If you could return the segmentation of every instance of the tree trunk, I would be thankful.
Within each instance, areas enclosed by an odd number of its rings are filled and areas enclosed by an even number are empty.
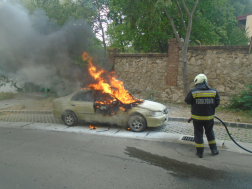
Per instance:
[[[185,43],[182,47],[182,63],[183,75],[184,91],[185,97],[186,97],[190,90],[188,75],[188,64],[187,57],[188,47],[189,46],[185,47],[186,45]]]
[[[108,64],[107,66],[107,59],[106,52],[107,54],[106,45],[105,37],[104,32],[102,27],[102,34],[103,32],[102,37],[103,35],[102,39],[103,37],[104,52],[104,65],[107,69]]]
[[[182,26],[183,24],[183,29],[186,33],[184,41],[184,43],[181,42],[181,37],[180,37],[178,32],[177,29],[174,24],[173,19],[167,11],[165,7],[164,6],[164,11],[166,14],[171,24],[173,31],[174,34],[177,40],[177,41],[182,49],[182,64],[183,74],[184,92],[185,95],[186,97],[190,90],[188,75],[188,70],[187,72],[188,66],[187,55],[189,42],[191,30],[192,28],[192,17],[195,10],[199,1],[200,0],[196,0],[192,11],[190,12],[187,6],[186,5],[184,0],[181,0],[182,6],[187,15],[188,19],[188,24],[186,28],[185,21],[183,15],[183,13],[179,3],[177,0],[174,0],[177,6],[180,15]]]
[[[98,13],[97,17],[99,24],[102,34],[102,40],[104,48],[104,53],[103,57],[104,55],[103,59],[104,65],[107,69],[107,58],[106,54],[107,52],[106,47],[105,34],[104,29],[102,24],[102,20],[101,13],[103,11],[102,7],[101,10],[98,2],[97,0],[95,2],[97,7]]]
[[[106,52],[106,47],[105,34],[102,24],[102,22],[100,16],[100,12],[99,15],[98,19],[102,34],[102,38],[104,49],[104,58],[103,56],[104,60],[104,66],[107,67]]]

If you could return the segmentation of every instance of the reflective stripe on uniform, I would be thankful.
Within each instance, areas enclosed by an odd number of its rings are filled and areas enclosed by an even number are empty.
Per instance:
[[[211,140],[213,141],[208,141],[209,144],[216,144],[216,140]]]
[[[191,114],[191,118],[198,120],[209,120],[214,119],[214,115],[208,116],[198,116]]]
[[[216,95],[216,91],[210,90],[204,90],[200,91],[196,91],[192,92],[192,94],[193,98],[202,97],[215,97]]]
[[[204,147],[204,143],[195,143],[195,146],[198,148],[203,148]]]

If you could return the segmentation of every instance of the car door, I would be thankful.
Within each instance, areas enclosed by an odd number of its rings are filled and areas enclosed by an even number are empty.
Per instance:
[[[93,95],[91,90],[86,90],[88,91],[82,91],[74,95],[71,99],[70,104],[72,111],[74,111],[74,112],[79,120],[93,121],[95,115],[94,106],[93,107],[94,103]]]
[[[95,101],[94,106],[96,117],[96,121],[107,123],[121,123],[125,116],[121,114],[123,113],[122,112],[119,107],[120,107],[120,103],[117,99],[113,98],[110,94],[99,92],[101,91],[95,91],[94,98],[95,98],[94,101]]]

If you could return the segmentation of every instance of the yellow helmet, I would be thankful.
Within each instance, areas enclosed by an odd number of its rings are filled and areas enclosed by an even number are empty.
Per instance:
[[[199,83],[203,83],[205,81],[207,84],[207,79],[206,75],[202,74],[198,74],[195,78],[194,81],[195,85]]]

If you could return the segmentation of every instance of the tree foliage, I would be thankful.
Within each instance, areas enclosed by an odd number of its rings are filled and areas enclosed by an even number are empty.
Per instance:
[[[8,78],[7,76],[1,75],[0,76],[0,87],[5,86],[7,85],[5,84],[9,84],[11,87],[15,87],[16,90],[20,92],[22,91],[22,88],[17,87],[16,82],[17,84],[17,82],[13,80]]]
[[[230,44],[231,45],[247,45],[250,40],[250,39],[242,29],[238,27],[235,27],[230,33],[229,37],[230,41],[229,40]]]
[[[112,47],[120,48],[122,51],[126,51],[129,46],[132,46],[136,51],[145,52],[167,52],[168,48],[167,43],[168,39],[175,37],[169,21],[166,17],[165,12],[158,6],[156,6],[158,0],[140,0],[136,1],[132,0],[124,1],[126,0],[111,0],[110,7],[110,16],[113,21],[108,28],[108,33],[110,41]],[[191,31],[190,45],[246,45],[248,41],[246,37],[244,38],[246,32],[238,29],[237,21],[235,17],[238,11],[245,13],[245,8],[240,10],[239,6],[244,5],[245,0],[238,0],[239,5],[237,3],[233,5],[233,0],[216,0],[206,1],[200,0],[193,17],[192,32]],[[181,17],[174,1],[172,0],[163,0],[163,2],[168,3],[167,9],[171,15],[178,32],[181,36],[185,35],[181,21]],[[185,2],[190,10],[191,9],[196,0],[185,0]],[[234,29],[236,33],[242,34],[243,37],[234,34]],[[187,16],[184,15],[185,22],[187,22]],[[181,1],[178,1],[180,5]]]
[[[143,52],[167,52],[168,47],[167,43],[167,39],[173,37],[171,26],[169,20],[167,20],[164,12],[155,8],[156,0],[148,0],[147,2],[143,0],[136,1],[132,0],[127,1],[121,0],[111,0],[110,13],[110,17],[113,21],[108,28],[108,33],[110,37],[111,46],[119,48],[123,51],[125,51],[125,48],[132,45],[136,51]]]
[[[234,14],[236,17],[239,16],[247,14],[252,13],[252,1],[250,0],[230,0],[230,4],[235,10]]]
[[[82,0],[84,5],[89,8],[83,8],[80,3],[69,0],[59,1],[61,0],[24,0],[23,3],[28,9],[32,14],[37,8],[44,9],[42,10],[46,12],[45,13],[51,20],[56,22],[60,25],[64,25],[67,21],[71,20],[75,20],[82,19],[86,21],[91,25],[92,25],[93,21],[92,14],[89,9],[93,8],[89,1]]]

